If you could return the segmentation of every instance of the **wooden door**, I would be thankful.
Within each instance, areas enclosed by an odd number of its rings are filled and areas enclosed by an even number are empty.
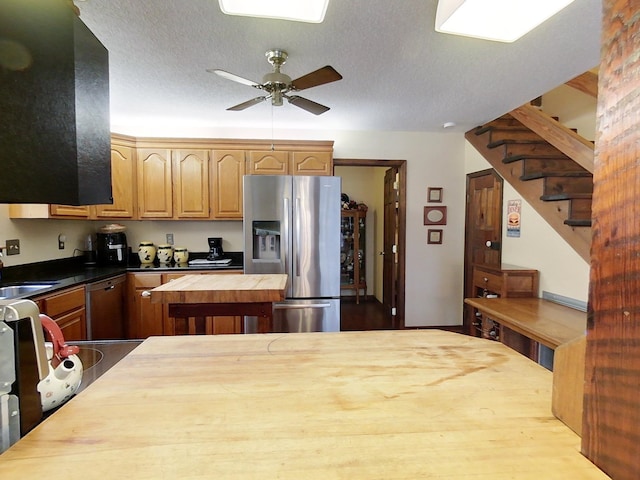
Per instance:
[[[396,311],[397,305],[397,254],[396,254],[398,242],[398,202],[397,177],[397,169],[392,168],[385,171],[384,188],[384,232],[383,261],[383,305],[385,313],[392,318],[392,325],[397,328],[395,317],[391,314]]]
[[[174,218],[182,219],[197,218],[209,218],[209,150],[195,150],[179,149],[173,151],[173,162],[175,213]]]
[[[245,150],[213,150],[211,170],[211,181],[212,189],[211,193],[212,205],[212,217],[215,219],[242,219],[243,215],[243,177],[245,173]]]
[[[96,218],[133,218],[135,213],[134,206],[134,175],[135,171],[134,160],[134,148],[129,146],[112,143],[111,149],[112,189],[113,204],[96,205]]]
[[[172,176],[171,153],[170,149],[137,149],[137,194],[139,214],[139,218],[171,218],[173,214],[172,191]]]
[[[162,304],[158,303],[151,303],[150,290],[161,285],[161,274],[128,274],[127,278],[128,300],[128,321],[127,330],[128,338],[133,339],[144,339],[151,336],[163,335],[163,313]]]
[[[502,215],[502,188],[503,180],[493,168],[479,172],[467,174],[467,203],[465,225],[464,297],[473,296],[473,277],[472,272],[474,264],[480,264],[500,267],[501,261]],[[472,309],[465,305],[464,322],[465,329],[469,334],[473,334],[473,314]],[[489,241],[491,246],[486,246]]]

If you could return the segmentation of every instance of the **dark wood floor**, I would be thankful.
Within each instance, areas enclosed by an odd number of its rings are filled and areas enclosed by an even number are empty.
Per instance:
[[[341,331],[366,330],[379,330],[392,329],[391,319],[385,317],[382,305],[373,297],[371,296],[366,299],[361,298],[360,303],[356,304],[355,298],[345,297],[341,297]]]

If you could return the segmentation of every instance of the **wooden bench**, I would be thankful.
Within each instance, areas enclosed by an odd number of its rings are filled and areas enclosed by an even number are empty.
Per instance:
[[[539,298],[466,298],[466,303],[501,325],[502,329],[500,340],[505,344],[525,354],[520,346],[521,341],[514,345],[514,337],[520,335],[554,350],[552,411],[555,416],[581,436],[582,422],[586,336],[586,313],[581,311]]]

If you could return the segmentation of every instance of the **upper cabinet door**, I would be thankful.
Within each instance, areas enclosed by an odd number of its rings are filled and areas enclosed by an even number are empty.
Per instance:
[[[173,163],[175,210],[174,218],[209,218],[209,150],[193,150],[181,149],[173,151]]]
[[[332,152],[328,151],[323,152],[292,152],[292,175],[332,175]]]
[[[99,205],[96,206],[96,218],[133,218],[135,214],[134,205],[134,157],[135,149],[129,146],[122,145],[112,142],[111,149],[111,168],[112,184],[113,204]]]
[[[171,149],[150,149],[144,148],[137,150],[137,193],[139,218],[172,218],[173,214],[172,195],[172,180]]]
[[[285,151],[249,151],[249,174],[254,175],[260,174],[281,175],[285,175],[289,174],[289,152]]]
[[[243,215],[243,177],[245,174],[245,150],[215,150],[213,152],[211,172],[212,176],[211,180],[212,190],[212,210],[214,219],[242,219]]]

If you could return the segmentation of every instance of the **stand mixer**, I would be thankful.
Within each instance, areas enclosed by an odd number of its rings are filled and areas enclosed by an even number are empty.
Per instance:
[[[209,253],[206,260],[218,260],[223,258],[224,252],[222,246],[222,237],[212,237],[208,239],[209,249]]]

